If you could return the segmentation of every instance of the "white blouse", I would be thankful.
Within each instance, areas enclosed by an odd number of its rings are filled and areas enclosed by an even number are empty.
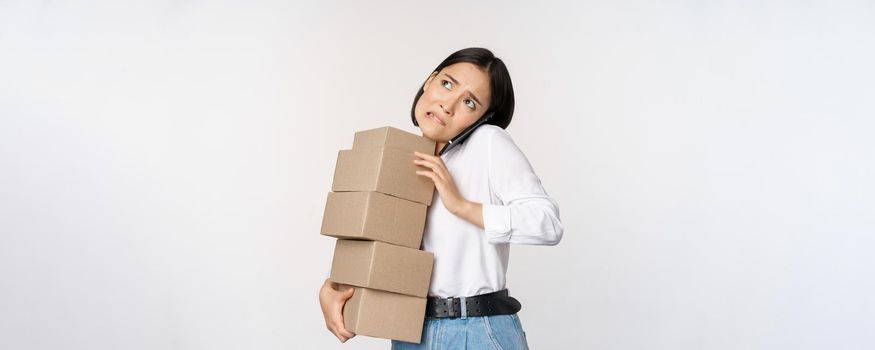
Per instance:
[[[435,253],[435,262],[428,296],[450,297],[471,296],[497,291],[505,288],[510,244],[557,245],[564,234],[557,203],[548,194],[525,156],[505,130],[497,126],[485,124],[476,129],[464,143],[444,154],[442,158],[462,196],[470,201],[482,203],[483,209],[484,229],[450,213],[443,204],[437,190],[428,211],[421,249]]]

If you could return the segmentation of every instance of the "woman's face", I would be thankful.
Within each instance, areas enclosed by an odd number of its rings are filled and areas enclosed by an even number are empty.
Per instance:
[[[414,112],[417,121],[424,137],[434,140],[439,144],[443,144],[479,119],[487,110],[491,100],[490,80],[487,72],[474,64],[463,62],[446,66],[439,72],[432,73],[423,86],[423,93],[417,103]]]

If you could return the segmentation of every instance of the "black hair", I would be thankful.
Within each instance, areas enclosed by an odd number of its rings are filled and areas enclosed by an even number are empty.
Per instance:
[[[515,104],[512,82],[507,68],[502,60],[494,55],[490,50],[478,47],[471,47],[454,52],[436,67],[434,72],[439,72],[445,67],[456,63],[465,62],[471,63],[485,70],[489,74],[491,95],[490,104],[484,114],[484,116],[491,111],[495,114],[485,123],[495,125],[505,129],[511,122]],[[418,126],[415,114],[416,105],[423,93],[424,82],[420,86],[414,99],[411,111],[411,118],[414,125]]]

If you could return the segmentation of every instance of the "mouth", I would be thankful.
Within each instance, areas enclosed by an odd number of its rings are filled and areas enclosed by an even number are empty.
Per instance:
[[[435,114],[430,111],[427,111],[426,114],[426,118],[432,119],[434,121],[438,124],[442,126],[446,126],[446,125],[443,119],[439,116]]]

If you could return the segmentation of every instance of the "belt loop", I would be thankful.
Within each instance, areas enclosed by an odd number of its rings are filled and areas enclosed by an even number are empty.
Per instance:
[[[446,303],[448,311],[447,316],[452,318],[456,316],[454,308],[454,298],[452,297],[448,297],[447,299],[447,303]]]
[[[461,313],[461,319],[465,319],[467,318],[467,314],[466,297],[462,296],[461,298],[460,296],[461,303],[460,307]]]

